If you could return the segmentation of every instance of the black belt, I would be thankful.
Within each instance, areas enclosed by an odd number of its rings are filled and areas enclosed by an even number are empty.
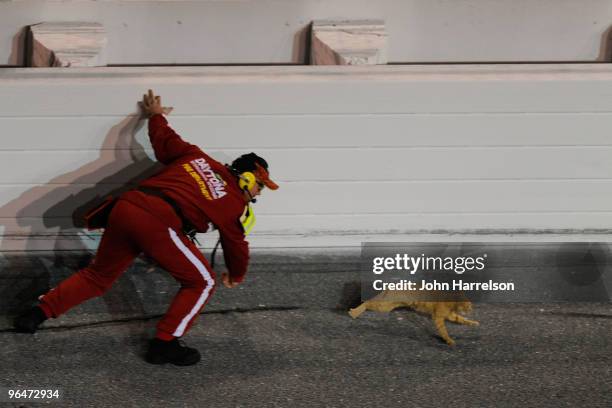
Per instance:
[[[143,186],[139,186],[134,190],[142,192],[148,195],[159,197],[171,206],[178,217],[181,220],[183,233],[189,237],[193,241],[197,241],[195,236],[197,232],[196,228],[183,214],[181,210],[176,201],[169,197],[160,190],[155,188]]]

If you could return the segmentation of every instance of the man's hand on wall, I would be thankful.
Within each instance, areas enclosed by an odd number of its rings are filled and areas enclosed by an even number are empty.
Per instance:
[[[173,107],[166,107],[162,106],[161,101],[161,97],[155,95],[151,89],[149,89],[147,94],[143,94],[143,99],[140,105],[142,109],[143,115],[148,118],[156,114],[160,114],[169,115],[173,109]]]

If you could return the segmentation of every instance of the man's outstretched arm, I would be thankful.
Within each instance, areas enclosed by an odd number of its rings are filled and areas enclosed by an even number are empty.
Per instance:
[[[148,127],[150,140],[155,153],[156,159],[163,164],[167,164],[182,156],[200,151],[198,147],[186,142],[169,126],[167,121],[163,115],[168,115],[174,109],[171,107],[164,107],[161,102],[161,97],[154,94],[150,89],[147,94],[143,95],[143,99],[141,105],[143,113],[149,120]]]

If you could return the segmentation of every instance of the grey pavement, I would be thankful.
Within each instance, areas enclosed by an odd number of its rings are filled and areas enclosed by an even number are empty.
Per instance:
[[[193,367],[151,366],[142,360],[146,339],[153,333],[155,320],[136,320],[79,327],[45,329],[34,335],[0,332],[3,348],[0,381],[5,387],[61,387],[65,399],[48,405],[67,407],[147,406],[154,407],[396,407],[418,406],[489,407],[556,407],[567,406],[612,407],[612,375],[610,348],[612,314],[608,304],[518,305],[477,305],[472,315],[483,324],[476,328],[451,325],[450,332],[459,345],[449,348],[436,337],[431,320],[407,310],[384,314],[369,312],[357,320],[350,319],[344,311],[319,308],[205,313],[184,341],[202,351],[203,362]],[[36,406],[27,403],[16,406]]]
[[[153,335],[155,324],[177,287],[164,271],[149,270],[145,262],[137,262],[104,297],[93,300],[48,323],[36,335],[15,334],[10,327],[10,317],[40,291],[69,275],[79,264],[78,258],[53,255],[31,257],[3,256],[2,261],[0,333],[0,387],[25,388],[60,387],[64,393],[63,399],[47,405],[66,407],[145,407],[434,407],[450,405],[454,407],[559,407],[563,406],[612,407],[612,311],[610,303],[476,304],[471,316],[482,323],[478,328],[448,324],[451,336],[458,342],[455,348],[448,347],[437,336],[430,319],[406,309],[387,314],[368,312],[355,321],[348,316],[345,309],[359,301],[358,260],[355,256],[289,255],[255,256],[247,282],[235,289],[220,288],[184,341],[200,350],[204,360],[194,367],[150,366],[141,359],[148,339]],[[41,406],[41,402],[3,403],[9,406]]]

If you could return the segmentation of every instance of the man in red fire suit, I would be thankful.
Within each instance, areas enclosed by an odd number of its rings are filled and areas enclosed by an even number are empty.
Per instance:
[[[274,190],[279,187],[270,180],[266,161],[254,153],[244,154],[227,167],[213,159],[196,146],[186,142],[169,127],[164,115],[172,110],[162,106],[160,98],[150,90],[143,97],[142,108],[149,121],[149,135],[157,160],[165,165],[159,173],[141,183],[137,189],[124,193],[112,208],[95,258],[89,265],[65,280],[40,298],[39,304],[15,319],[16,331],[33,333],[44,320],[57,317],[86,300],[104,294],[140,253],[144,253],[166,270],[180,283],[181,287],[163,318],[158,323],[156,336],[150,343],[145,359],[152,364],[172,363],[178,365],[192,365],[200,360],[199,351],[183,345],[178,341],[189,329],[215,290],[215,275],[208,262],[187,235],[194,232],[206,232],[212,224],[219,230],[226,265],[229,273],[222,274],[222,281],[225,287],[234,288],[243,280],[247,270],[249,252],[242,221],[248,204],[266,187]]]

